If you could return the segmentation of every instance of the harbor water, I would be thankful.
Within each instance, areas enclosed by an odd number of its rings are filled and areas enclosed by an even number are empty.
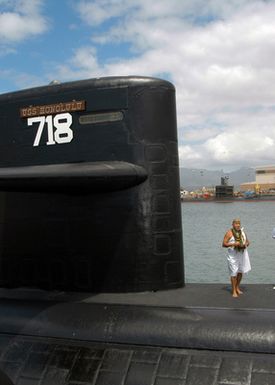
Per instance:
[[[181,204],[182,212],[184,254],[185,274],[185,283],[228,283],[229,279],[226,257],[226,248],[222,248],[222,242],[225,232],[231,227],[232,219],[237,218],[241,218],[241,223],[250,241],[250,245],[248,249],[250,257],[252,269],[249,273],[244,276],[243,283],[271,283],[275,284],[275,239],[272,238],[272,230],[275,226],[275,201],[235,201],[233,202],[185,202]]]

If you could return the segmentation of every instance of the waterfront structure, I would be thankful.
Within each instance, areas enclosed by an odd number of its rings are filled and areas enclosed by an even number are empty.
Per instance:
[[[265,166],[259,166],[255,167],[255,170],[256,180],[251,182],[243,183],[240,186],[241,191],[250,191],[252,190],[256,192],[256,193],[260,193],[262,191],[267,192],[271,190],[275,190],[275,165],[267,165]]]

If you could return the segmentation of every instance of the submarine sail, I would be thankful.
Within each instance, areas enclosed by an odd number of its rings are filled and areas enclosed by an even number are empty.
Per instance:
[[[0,124],[1,134],[0,169],[0,190],[3,197],[0,204],[0,222],[2,226],[0,265],[0,283],[2,287],[16,287],[25,286],[51,290],[102,291],[111,292],[153,290],[179,287],[184,284],[182,256],[180,203],[178,199],[179,183],[177,157],[177,136],[175,112],[175,90],[171,83],[157,79],[137,77],[95,79],[54,85],[7,94],[0,96]]]

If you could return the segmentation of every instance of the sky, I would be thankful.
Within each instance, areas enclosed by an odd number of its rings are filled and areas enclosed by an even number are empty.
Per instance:
[[[275,164],[275,0],[160,0],[156,1],[140,0],[0,0],[0,94],[47,84],[54,80],[65,82],[98,77],[139,75],[158,77],[172,82],[176,88],[178,137],[181,167],[230,171],[242,167],[250,167]]]

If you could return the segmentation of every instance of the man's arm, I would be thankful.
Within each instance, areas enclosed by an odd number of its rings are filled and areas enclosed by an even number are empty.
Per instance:
[[[232,234],[231,230],[228,230],[224,237],[222,245],[224,247],[235,247],[240,245],[240,243],[238,242],[230,243],[229,240],[231,239],[232,235]]]

